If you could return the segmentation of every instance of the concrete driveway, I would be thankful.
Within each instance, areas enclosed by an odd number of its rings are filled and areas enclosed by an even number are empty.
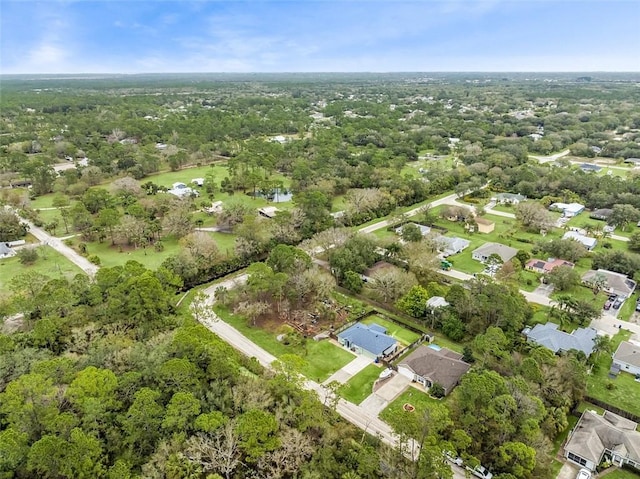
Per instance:
[[[554,286],[551,284],[541,284],[534,290],[534,294],[538,294],[537,295],[549,297],[549,296],[554,290]]]
[[[396,374],[390,379],[386,380],[384,384],[376,391],[364,400],[359,406],[370,414],[376,416],[384,409],[408,387],[411,382],[410,379],[400,374]]]
[[[323,384],[327,385],[335,381],[341,384],[345,383],[352,377],[362,370],[367,366],[372,363],[371,359],[365,356],[358,356],[342,368],[329,377]]]
[[[579,469],[577,466],[567,461],[564,463],[557,476],[556,479],[575,479]]]

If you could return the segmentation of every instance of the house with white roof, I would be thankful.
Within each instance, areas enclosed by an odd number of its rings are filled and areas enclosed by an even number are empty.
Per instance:
[[[590,251],[594,249],[597,244],[597,239],[586,236],[578,232],[574,231],[568,231],[564,234],[562,239],[568,239],[572,240],[577,241],[583,245],[586,249]]]
[[[585,206],[578,203],[554,203],[549,206],[550,210],[558,211],[562,212],[564,217],[572,217],[577,215],[584,211]]]

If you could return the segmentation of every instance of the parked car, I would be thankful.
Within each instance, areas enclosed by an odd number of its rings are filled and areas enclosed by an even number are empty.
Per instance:
[[[447,460],[452,463],[458,466],[462,466],[463,464],[463,460],[452,452],[453,451],[446,451],[445,455]]]
[[[617,310],[618,309],[620,308],[623,303],[623,301],[619,299],[616,299],[613,303],[613,308]]]
[[[609,301],[605,302],[603,309],[605,310],[609,310],[611,308],[612,304],[612,302],[608,300]]]
[[[576,479],[591,479],[591,472],[588,470],[584,468],[581,468],[578,473],[576,477]]]
[[[471,468],[467,466],[466,469],[471,472],[471,474],[481,479],[491,479],[494,475],[483,466],[479,465],[474,468]]]
[[[616,301],[614,300],[618,299],[618,295],[616,294],[611,294],[610,296],[609,294],[608,300],[611,301]]]
[[[640,312],[640,298],[636,303],[635,311]]]

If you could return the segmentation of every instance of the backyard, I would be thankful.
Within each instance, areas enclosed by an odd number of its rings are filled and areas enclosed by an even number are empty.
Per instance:
[[[420,338],[420,334],[414,332],[378,314],[375,314],[361,320],[360,322],[364,324],[370,325],[374,323],[387,329],[387,334],[397,340],[405,346],[407,346]]]
[[[608,375],[612,361],[611,355],[605,353],[598,356],[592,373],[587,380],[587,394],[592,397],[608,404],[614,405],[633,414],[640,416],[640,382],[636,382],[633,375],[628,373],[622,372],[614,379],[609,379]],[[612,338],[612,351],[614,353],[621,341],[630,339],[631,332],[627,330],[621,330],[617,335]]]

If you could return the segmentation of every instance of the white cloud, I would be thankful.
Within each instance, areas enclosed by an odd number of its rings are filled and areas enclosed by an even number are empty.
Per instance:
[[[43,42],[30,51],[28,55],[28,61],[31,65],[44,67],[48,65],[57,65],[66,60],[69,56],[69,52],[59,45],[58,45],[44,41]]]

